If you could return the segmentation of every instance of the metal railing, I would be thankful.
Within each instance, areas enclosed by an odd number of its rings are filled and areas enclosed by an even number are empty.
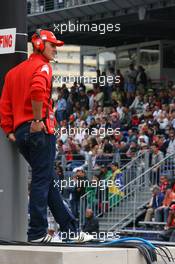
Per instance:
[[[105,217],[106,226],[108,231],[113,230],[120,229],[124,227],[132,221],[133,223],[133,228],[135,227],[135,223],[136,217],[143,212],[143,207],[146,203],[151,198],[151,194],[150,187],[153,185],[158,183],[161,175],[168,175],[172,179],[174,175],[175,171],[175,153],[166,157],[152,167],[148,169],[136,178],[127,184],[122,190],[124,195],[120,197],[120,201],[119,206],[114,208],[115,210],[111,210],[110,206],[109,209],[110,213]],[[112,199],[114,198],[114,195],[109,198]]]
[[[30,14],[34,14],[46,12],[54,10],[60,10],[58,9],[68,8],[76,6],[80,6],[89,4],[97,2],[102,2],[99,0],[27,0],[27,13]]]
[[[86,171],[88,179],[91,179],[93,174],[98,174],[98,173],[100,169],[101,165],[105,165],[105,167],[110,167],[111,162],[118,162],[118,164],[121,169],[122,166],[122,170],[124,174],[124,184],[128,184],[126,183],[132,180],[131,179],[135,178],[135,172],[138,174],[142,172],[148,167],[148,159],[149,152],[145,152],[141,153],[136,157],[131,160],[131,159],[127,157],[128,156],[123,157],[125,153],[114,153],[99,155],[94,156],[88,153],[82,152],[78,154],[71,154],[71,160],[69,154],[57,154],[56,161],[60,161],[61,164],[65,175],[70,176],[71,176],[72,172],[74,168],[82,166]]]
[[[112,195],[110,194],[109,190],[109,183],[111,184],[109,181],[111,177],[104,181],[104,180],[100,182],[100,187],[99,185],[95,188],[94,188],[82,196],[81,195],[80,202],[80,227],[84,226],[85,220],[85,214],[86,208],[91,208],[96,216],[99,216],[107,212],[108,212],[119,203],[120,199],[120,195],[124,194],[122,189],[122,193],[119,189],[117,196],[116,194]],[[146,171],[149,167],[149,151],[144,151],[146,152],[141,153],[135,158],[129,162],[122,168],[121,167],[123,185],[126,186],[132,181],[139,176],[142,172]]]

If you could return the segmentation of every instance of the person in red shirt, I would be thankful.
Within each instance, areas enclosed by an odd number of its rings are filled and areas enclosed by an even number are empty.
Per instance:
[[[54,117],[52,109],[51,91],[52,83],[52,69],[49,62],[55,58],[57,46],[61,46],[65,43],[57,39],[51,31],[43,30],[37,30],[32,37],[32,42],[34,50],[33,54],[26,60],[13,68],[7,73],[0,101],[0,124],[7,136],[9,140],[16,143],[21,153],[31,166],[32,170],[32,175],[29,210],[30,210],[30,220],[28,234],[28,241],[33,242],[60,242],[60,240],[52,238],[47,232],[48,225],[47,218],[47,207],[48,205],[56,221],[60,226],[61,232],[76,232],[76,225],[75,218],[71,212],[64,204],[57,185],[55,183],[56,174],[54,168],[55,151],[56,139],[54,133]]]
[[[168,217],[167,222],[164,228],[164,230],[160,235],[160,237],[164,240],[172,242],[175,242],[175,203],[174,200],[170,206],[169,214]]]

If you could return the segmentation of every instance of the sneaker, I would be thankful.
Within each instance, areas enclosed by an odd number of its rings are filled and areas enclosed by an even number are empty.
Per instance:
[[[93,241],[94,239],[93,235],[87,234],[89,233],[81,232],[75,237],[69,239],[71,240],[71,241],[79,243],[85,243],[83,242]]]
[[[52,243],[62,243],[62,239],[60,237],[56,236],[54,237],[48,234],[47,234],[43,237],[38,239],[32,240],[31,240],[28,242],[35,243],[45,243],[43,244]]]

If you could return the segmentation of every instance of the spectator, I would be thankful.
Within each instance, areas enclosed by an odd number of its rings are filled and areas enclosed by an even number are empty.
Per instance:
[[[171,242],[175,242],[175,205],[173,202],[172,205],[171,204],[169,212],[167,222],[164,228],[165,229],[160,236],[164,240]]]
[[[107,180],[111,178],[112,177],[112,173],[110,169],[108,168],[110,167],[108,167],[103,164],[100,166],[100,173],[98,177],[99,179],[103,180]]]
[[[66,88],[66,84],[63,84],[62,87],[62,91],[63,97],[67,102],[67,100],[69,96],[69,91],[67,87]]]
[[[123,175],[120,169],[119,168],[119,164],[117,162],[113,162],[111,165],[112,172],[112,176],[110,180],[112,180],[113,184],[110,186],[109,187],[109,199],[112,195],[113,196],[112,201],[110,198],[110,206],[112,205],[116,205],[120,200],[120,199],[123,195],[122,189],[123,187]],[[115,197],[114,195],[115,193]]]
[[[56,174],[58,177],[59,181],[65,180],[64,179],[64,175],[62,165],[61,167],[60,163],[57,162],[56,165]]]
[[[118,86],[120,91],[124,91],[124,78],[119,68],[116,73],[118,78],[118,75],[120,80],[119,84],[116,84],[117,88]]]
[[[143,97],[138,93],[136,94],[138,94],[135,98],[133,102],[130,106],[129,108],[131,109],[135,109],[136,113],[139,117],[143,114],[144,110],[144,106]]]
[[[175,109],[173,109],[172,111],[171,109],[170,123],[173,129],[175,129]]]
[[[175,183],[173,182],[171,186],[171,189],[169,189],[166,191],[162,206],[158,207],[155,211],[155,221],[158,222],[167,222],[168,215],[169,211],[169,207],[172,202],[175,201]]]
[[[60,122],[66,119],[66,111],[67,105],[66,101],[63,97],[62,92],[59,92],[58,94],[58,98],[56,110],[56,118],[59,125],[60,123]]]
[[[171,129],[169,132],[169,138],[167,142],[167,154],[166,152],[167,155],[175,153],[175,133],[174,129]]]
[[[46,1],[42,0],[38,0],[40,10],[41,14],[44,10],[44,2],[49,0],[44,0]]]
[[[31,1],[27,1],[27,14],[31,14]]]
[[[80,107],[82,108],[83,107],[87,110],[89,110],[89,99],[85,92],[83,87],[80,87],[79,90],[79,97]]]
[[[166,114],[161,113],[157,119],[157,121],[159,125],[159,127],[161,131],[161,133],[165,133],[165,131],[169,123],[169,121],[167,117],[166,118]]]
[[[111,67],[109,70],[108,79],[109,80],[108,85],[108,90],[107,88],[108,96],[108,100],[111,100],[111,96],[113,88],[115,81],[115,72],[114,68]]]
[[[160,177],[159,188],[160,186],[160,191],[165,194],[169,186],[169,182],[167,176],[161,175]]]
[[[131,113],[127,107],[123,107],[123,113],[121,119],[120,118],[121,128],[123,130],[128,130],[131,126]]]
[[[136,80],[137,85],[139,90],[143,90],[145,93],[145,89],[147,85],[147,76],[145,72],[145,70],[140,64],[138,67],[137,73],[138,71],[137,75]]]
[[[96,93],[93,98],[94,102],[95,103],[97,104],[95,105],[102,106],[103,106],[103,99],[104,95],[102,91],[101,90],[100,86],[97,86],[95,90],[95,94]]]
[[[151,166],[153,166],[160,162],[164,157],[163,153],[159,150],[158,146],[155,142],[151,147],[152,151]],[[160,165],[157,165],[157,166],[153,168],[153,173],[151,181],[153,184],[157,184],[159,183],[160,171]]]
[[[94,215],[92,209],[88,208],[86,210],[86,218],[85,223],[83,227],[83,231],[93,235],[94,233],[97,234],[99,233],[99,224],[98,220]]]
[[[152,196],[150,201],[148,205],[147,206],[146,214],[144,220],[145,221],[152,221],[152,219],[154,216],[155,209],[156,209],[161,206],[164,198],[164,196],[163,192],[160,191],[160,186],[159,188],[156,184],[154,187],[153,185],[152,192]]]
[[[72,211],[74,215],[77,219],[79,218],[80,206],[80,197],[85,194],[85,188],[87,184],[87,179],[85,175],[85,171],[84,171],[83,167],[78,167],[73,170],[74,175],[75,174],[72,178],[72,184],[74,186],[71,186],[68,188],[70,193],[70,202]]]

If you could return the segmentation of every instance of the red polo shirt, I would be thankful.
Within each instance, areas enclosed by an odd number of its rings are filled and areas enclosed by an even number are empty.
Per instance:
[[[8,72],[6,76],[1,98],[0,101],[0,124],[3,130],[7,133],[14,131],[21,124],[34,118],[32,108],[31,100],[38,101],[42,101],[43,103],[42,117],[44,118],[46,115],[46,110],[48,106],[51,108],[51,102],[49,103],[49,99],[51,91],[52,74],[52,70],[51,66],[46,58],[40,54],[33,54],[29,57],[30,58],[19,64]]]

